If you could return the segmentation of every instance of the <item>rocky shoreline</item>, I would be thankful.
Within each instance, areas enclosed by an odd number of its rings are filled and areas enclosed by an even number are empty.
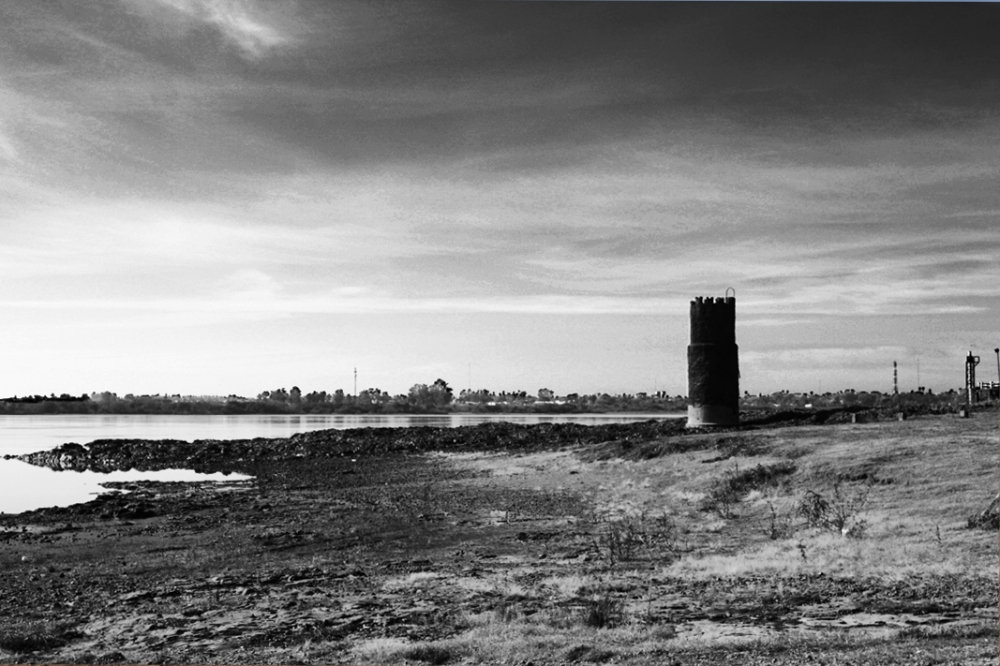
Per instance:
[[[95,471],[102,472],[131,469],[154,470],[178,467],[202,471],[233,471],[260,463],[307,458],[311,459],[398,454],[416,454],[431,451],[497,451],[522,452],[576,446],[598,442],[615,441],[641,442],[683,434],[685,425],[682,418],[622,424],[585,425],[573,424],[541,424],[527,425],[502,422],[452,428],[432,427],[329,429],[296,434],[288,438],[236,440],[158,440],[108,439],[96,440],[86,445],[68,443],[51,450],[5,457],[56,470]]]
[[[626,446],[671,437],[709,433],[745,432],[767,427],[858,422],[872,422],[896,419],[898,411],[844,408],[827,410],[757,411],[743,413],[743,424],[735,428],[685,429],[686,419],[658,419],[632,423],[589,425],[566,423],[528,425],[500,422],[458,427],[428,427],[329,429],[300,433],[287,438],[261,438],[237,440],[172,440],[100,439],[87,444],[67,443],[47,451],[4,456],[55,470],[93,471],[102,472],[133,469],[145,471],[172,468],[183,468],[206,472],[239,470],[263,462],[295,459],[397,454],[415,454],[431,451],[505,451],[513,453],[556,449],[598,443],[618,442]]]

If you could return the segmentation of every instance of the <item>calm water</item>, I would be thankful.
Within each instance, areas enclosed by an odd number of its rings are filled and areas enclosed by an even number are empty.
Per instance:
[[[395,427],[418,426],[451,427],[501,421],[529,424],[546,423],[576,423],[591,425],[683,417],[683,414],[605,414],[583,415],[484,414],[424,415],[272,415],[210,416],[94,415],[0,416],[0,456],[47,450],[68,442],[84,444],[97,439],[116,438],[193,440],[198,439],[237,439],[286,437],[296,433],[330,428]],[[152,479],[168,481],[231,480],[242,478],[237,475],[200,475],[188,470],[164,470],[157,472],[117,472],[110,474],[90,472],[58,472],[0,458],[0,512],[15,513],[42,507],[61,506],[87,501],[102,490],[101,482]]]
[[[84,444],[97,439],[116,438],[193,440],[198,439],[235,439],[287,437],[295,433],[332,428],[395,427],[419,426],[452,427],[499,421],[528,424],[549,423],[577,423],[588,425],[607,423],[624,423],[655,419],[684,417],[686,414],[584,414],[560,415],[504,414],[396,415],[250,415],[232,416],[88,415],[0,416],[0,455],[26,453],[50,449],[68,442]]]
[[[18,461],[0,459],[0,513],[16,513],[44,507],[63,506],[89,501],[96,495],[107,491],[99,485],[106,482],[147,480],[170,481],[235,481],[251,478],[240,474],[201,474],[188,470],[167,470],[139,472],[135,470],[106,473],[64,471],[58,472]]]

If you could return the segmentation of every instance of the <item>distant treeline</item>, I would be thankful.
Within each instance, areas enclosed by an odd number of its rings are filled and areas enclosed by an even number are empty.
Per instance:
[[[251,414],[432,414],[455,413],[580,413],[633,411],[676,412],[686,409],[685,397],[661,393],[650,395],[644,393],[611,395],[605,394],[556,396],[549,389],[541,389],[536,395],[523,391],[462,391],[457,398],[445,380],[439,379],[430,384],[416,384],[405,394],[394,395],[376,388],[365,389],[354,395],[341,390],[303,393],[298,387],[265,391],[252,398],[239,396],[119,395],[107,391],[78,397],[66,396],[35,396],[0,400],[0,414],[213,414],[228,415]]]
[[[522,391],[463,390],[456,396],[446,381],[438,379],[431,384],[416,384],[405,394],[392,395],[377,388],[366,389],[355,395],[340,390],[303,393],[298,387],[263,392],[252,398],[237,396],[126,395],[122,397],[108,391],[79,396],[61,395],[14,397],[0,400],[0,414],[186,414],[209,415],[270,414],[412,414],[473,413],[536,413],[683,412],[688,404],[685,396],[670,396],[664,392],[625,394],[568,394],[560,397],[545,387],[532,394]],[[825,409],[838,408],[897,408],[908,411],[931,412],[955,411],[965,402],[964,393],[953,390],[939,394],[923,390],[898,394],[849,390],[832,393],[793,393],[785,391],[765,395],[744,393],[740,409],[751,410]]]
[[[78,397],[71,396],[67,394],[63,394],[57,397],[53,394],[49,396],[34,395],[32,396],[5,398],[1,402],[16,404],[32,404],[44,402],[85,402],[91,399],[86,394]]]

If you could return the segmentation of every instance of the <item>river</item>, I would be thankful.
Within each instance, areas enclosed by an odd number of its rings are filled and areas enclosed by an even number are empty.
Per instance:
[[[287,437],[295,433],[326,429],[342,429],[372,427],[400,427],[419,426],[454,427],[501,421],[525,424],[552,423],[576,423],[587,425],[610,423],[627,423],[652,419],[681,418],[687,414],[639,413],[579,414],[496,414],[455,413],[443,415],[250,415],[228,416],[150,415],[32,415],[0,416],[0,454],[20,454],[50,449],[68,442],[84,444],[97,439],[114,438],[147,439],[238,439]]]
[[[238,439],[287,437],[295,433],[326,429],[423,426],[454,427],[501,421],[526,424],[551,423],[577,423],[587,425],[636,422],[650,419],[681,418],[685,414],[639,413],[540,415],[534,414],[484,414],[458,413],[443,415],[251,415],[229,416],[145,415],[84,415],[0,416],[0,455],[14,455],[51,449],[68,442],[84,444],[99,439]],[[238,476],[202,475],[189,470],[163,470],[155,472],[128,471],[103,474],[92,472],[59,472],[32,466],[17,460],[4,460],[0,456],[0,512],[15,513],[48,506],[61,506],[86,501],[102,491],[102,482],[153,479],[168,481],[233,480]]]

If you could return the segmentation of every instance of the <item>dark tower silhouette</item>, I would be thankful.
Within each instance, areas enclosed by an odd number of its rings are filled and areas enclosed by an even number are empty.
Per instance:
[[[980,361],[980,356],[974,356],[970,350],[966,360],[966,397],[967,405],[971,406],[977,402],[978,397],[978,393],[976,385],[976,374],[975,370]]]
[[[739,382],[738,347],[735,341],[735,296],[722,298],[698,297],[692,301],[690,309],[691,335],[688,351],[688,427],[711,426],[731,426],[739,424]]]

